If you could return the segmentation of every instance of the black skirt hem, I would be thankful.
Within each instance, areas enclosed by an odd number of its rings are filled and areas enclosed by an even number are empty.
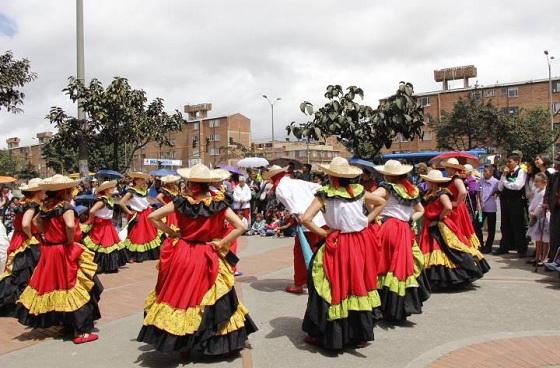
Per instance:
[[[476,272],[468,272],[470,271],[462,268],[450,268],[440,265],[431,267],[424,270],[429,281],[431,289],[435,291],[458,288],[468,285],[482,277],[482,273]]]
[[[109,253],[96,252],[94,258],[95,264],[96,262],[98,266],[97,273],[113,273],[118,272],[119,268],[127,264],[129,258],[128,253],[126,249],[120,249]]]
[[[11,274],[0,280],[0,316],[13,316],[15,309],[17,300],[26,287],[38,262],[40,255],[40,249],[38,245],[33,245],[16,256],[13,264]]]
[[[404,296],[401,296],[386,287],[380,288],[379,292],[382,304],[380,309],[383,315],[383,320],[391,322],[400,322],[406,320],[407,317],[413,314],[421,314],[422,312],[423,303],[430,297],[431,293],[430,284],[423,271],[417,279],[418,286],[406,288]]]
[[[142,252],[133,252],[127,249],[128,259],[132,260],[137,263],[141,263],[145,261],[156,260],[158,260],[160,256],[160,245],[156,248],[150,249],[146,251]]]

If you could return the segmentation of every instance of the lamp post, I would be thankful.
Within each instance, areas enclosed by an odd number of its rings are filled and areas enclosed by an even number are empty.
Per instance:
[[[83,13],[83,0],[76,0],[76,29],[77,51],[77,80],[81,81],[85,86],[84,45],[84,36]],[[89,174],[88,161],[88,149],[87,142],[82,135],[80,138],[80,143],[78,148],[79,162],[79,172],[85,177]],[[82,100],[78,100],[78,118],[81,122],[82,125],[85,125],[85,113],[80,104]]]
[[[281,100],[281,98],[277,98],[272,101],[265,95],[262,95],[263,98],[266,99],[269,104],[271,108],[271,118],[272,138],[272,151],[274,147],[274,106],[277,102]]]
[[[549,54],[548,50],[544,50],[544,54],[545,54],[547,60],[548,70],[549,88],[548,92],[549,98],[549,108],[551,128],[551,132],[554,138],[554,115],[552,99],[552,86],[551,69],[552,61],[554,60],[554,56],[550,55]],[[556,143],[554,139],[552,143],[552,157],[554,160],[555,156],[555,147]]]

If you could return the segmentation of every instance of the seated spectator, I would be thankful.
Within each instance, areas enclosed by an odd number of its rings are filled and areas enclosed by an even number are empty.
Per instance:
[[[279,225],[277,229],[277,236],[292,237],[295,235],[296,222],[287,209],[283,213],[279,223]]]
[[[256,219],[248,233],[248,235],[260,235],[264,232],[266,224],[266,222],[263,216],[260,212],[256,215]]]
[[[277,229],[279,226],[280,221],[276,215],[273,215],[272,218],[271,222],[266,224],[264,229],[265,230],[261,232],[261,236],[275,236],[277,233]]]
[[[245,228],[248,228],[248,222],[244,215],[243,211],[241,210],[239,210],[236,212],[242,223],[244,224]]]

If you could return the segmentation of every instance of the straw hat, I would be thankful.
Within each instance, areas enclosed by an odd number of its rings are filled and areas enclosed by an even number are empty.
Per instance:
[[[383,165],[375,166],[375,170],[379,172],[384,175],[393,176],[399,176],[404,175],[412,171],[413,167],[412,165],[404,165],[400,162],[396,160],[389,160]]]
[[[0,176],[0,184],[5,184],[12,183],[16,181],[16,178],[9,176]]]
[[[179,175],[192,182],[197,182],[210,183],[220,181],[222,177],[222,174],[216,170],[211,170],[206,166],[202,164],[198,164],[190,168],[186,168],[178,169],[177,171]]]
[[[178,182],[181,178],[180,176],[176,175],[166,175],[162,177],[161,176],[160,180],[162,183],[167,184],[174,183]]]
[[[346,159],[342,157],[334,157],[329,164],[322,164],[318,166],[322,171],[331,176],[342,178],[353,178],[358,176],[362,174],[363,170],[358,167],[350,165]]]
[[[55,191],[72,188],[78,185],[79,181],[70,179],[71,178],[58,174],[57,174],[49,178],[44,179],[39,185],[41,190],[50,191]]]
[[[231,172],[228,171],[223,169],[215,169],[214,172],[220,176],[220,179],[217,181],[223,181],[229,179],[231,176]]]
[[[460,170],[465,170],[466,168],[465,166],[460,164],[458,160],[455,158],[449,158],[449,159],[443,162],[442,165],[443,167],[448,168],[454,168]]]
[[[272,165],[263,173],[262,174],[262,178],[266,180],[267,180],[278,174],[282,172],[286,172],[288,169],[288,167],[281,167],[278,165]]]
[[[19,190],[23,192],[31,192],[43,190],[38,186],[44,181],[40,178],[34,178],[29,180],[27,184],[24,184],[19,187]]]
[[[116,180],[113,180],[109,181],[105,181],[98,186],[96,190],[98,193],[111,188],[115,188],[117,186],[117,182]]]
[[[146,179],[144,180],[150,179],[151,176],[148,174],[141,172],[140,172],[137,171],[128,173],[128,174],[129,177],[135,179],[133,178]]]
[[[451,181],[451,178],[447,177],[444,177],[441,171],[439,170],[433,169],[435,170],[430,170],[428,174],[426,175],[421,175],[419,176],[427,182],[440,183],[445,183]]]

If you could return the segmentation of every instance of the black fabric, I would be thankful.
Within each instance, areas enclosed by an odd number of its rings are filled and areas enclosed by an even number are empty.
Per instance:
[[[427,300],[431,295],[430,284],[424,272],[423,271],[417,279],[418,287],[412,287],[406,288],[405,295],[401,296],[385,287],[379,290],[382,304],[380,309],[383,314],[383,318],[387,321],[392,322],[400,322],[406,320],[407,317],[413,314],[421,314],[422,310],[423,302]]]
[[[128,259],[132,260],[137,263],[141,263],[145,261],[154,260],[158,260],[160,255],[160,246],[157,247],[143,252],[132,252],[128,250],[127,249]]]
[[[421,202],[425,206],[432,203],[437,200],[443,195],[447,195],[451,198],[452,197],[452,193],[446,188],[440,188],[439,190],[432,194],[428,196],[428,195],[423,198]]]
[[[219,201],[217,200],[212,200],[208,206],[201,201],[201,202],[194,204],[189,202],[188,198],[179,195],[174,198],[173,202],[175,209],[185,216],[192,218],[205,217],[209,217],[215,214],[224,210],[232,205],[233,201],[232,197],[228,194],[224,192],[224,199]]]
[[[12,316],[15,311],[16,303],[19,297],[27,285],[39,260],[40,254],[40,249],[38,245],[32,245],[24,251],[16,255],[13,264],[11,274],[0,280],[0,316]]]
[[[96,202],[102,202],[108,209],[113,210],[115,206],[115,204],[113,201],[112,206],[107,197],[103,196],[102,196],[98,198]]]
[[[249,334],[257,331],[257,327],[249,316],[245,316],[245,326],[242,328],[225,335],[217,335],[217,333],[224,324],[228,322],[237,309],[239,302],[234,288],[217,301],[215,305],[211,306],[205,308],[200,326],[197,332],[193,334],[182,336],[173,335],[152,325],[142,327],[136,341],[147,343],[153,345],[158,351],[165,352],[170,352],[184,350],[190,350],[202,353],[206,355],[219,355],[228,353],[238,351],[244,348]]]
[[[492,246],[495,238],[496,224],[496,212],[482,212],[482,222],[473,221],[473,226],[475,226],[475,230],[480,243],[482,246],[482,250],[486,250],[488,251],[492,250]],[[485,221],[487,221],[487,233],[488,235],[486,240],[484,243],[483,234],[483,226]]]
[[[94,257],[94,261],[98,266],[97,273],[112,273],[117,272],[119,268],[127,264],[128,260],[128,253],[126,249],[119,249],[110,253],[96,252]]]
[[[517,250],[518,253],[523,254],[527,253],[527,247],[528,245],[526,237],[527,227],[527,214],[524,200],[520,198],[507,198],[509,199],[500,198],[501,214],[501,225],[502,239],[500,243],[500,250],[502,251]]]
[[[52,312],[36,315],[32,315],[22,304],[18,304],[15,312],[15,316],[22,325],[34,328],[47,328],[52,326],[63,325],[72,330],[75,336],[86,333],[92,332],[94,325],[94,321],[101,318],[98,304],[103,287],[96,275],[93,279],[94,285],[90,293],[90,300],[85,305],[73,312]]]
[[[15,214],[22,213],[26,212],[27,210],[32,209],[36,212],[38,211],[40,206],[38,203],[31,201],[26,201],[21,205],[17,206],[14,208],[14,212]]]
[[[409,205],[414,205],[419,202],[420,202],[421,198],[420,196],[420,192],[418,189],[418,194],[416,197],[412,198],[403,198],[395,189],[392,185],[384,181],[383,181],[378,185],[381,187],[385,189],[390,192],[397,201],[402,204]]]
[[[71,210],[75,212],[75,210],[73,206],[69,203],[65,201],[64,201],[54,207],[55,208],[49,209],[41,208],[40,211],[40,216],[43,220],[47,220],[51,218],[56,217],[62,216],[65,212]]]
[[[549,227],[550,235],[550,248],[548,258],[551,261],[555,259],[557,253],[560,246],[560,208],[554,208],[551,212]]]

